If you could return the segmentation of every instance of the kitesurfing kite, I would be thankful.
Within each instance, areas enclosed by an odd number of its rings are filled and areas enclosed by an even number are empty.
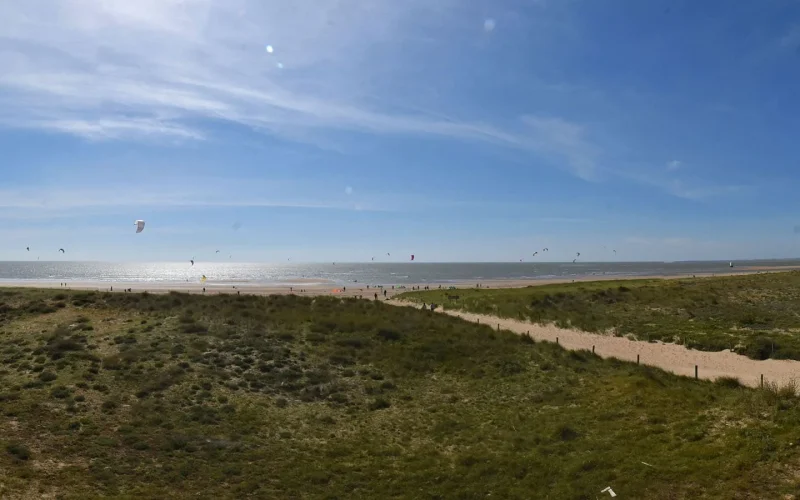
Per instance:
[[[216,253],[220,253],[220,250],[216,250],[215,254]]]
[[[413,255],[412,253],[411,258],[411,259],[409,260],[414,261],[415,257],[414,253]]]
[[[205,283],[207,279],[205,275],[202,275],[200,282],[204,284]]]
[[[549,248],[545,248],[544,247],[543,252],[545,252],[549,251]]]
[[[535,252],[531,255],[534,256],[534,258],[537,254],[538,256],[538,252],[539,251]]]
[[[617,251],[615,250],[613,250],[613,252],[616,256]]]
[[[62,247],[61,249],[60,247],[59,252],[64,253],[65,253],[65,251]]]
[[[576,256],[579,257],[580,257],[581,253],[580,255],[580,252],[576,252]]]
[[[27,249],[25,250],[30,251],[30,248],[28,247],[25,248]]]
[[[385,254],[388,256],[390,256],[390,253]]]
[[[145,225],[145,221],[143,220],[136,220],[134,224],[136,227],[136,233],[141,233],[144,229]]]
[[[575,263],[577,259],[573,259],[572,263]]]
[[[193,267],[194,264],[194,260],[192,259],[190,259],[190,262]]]

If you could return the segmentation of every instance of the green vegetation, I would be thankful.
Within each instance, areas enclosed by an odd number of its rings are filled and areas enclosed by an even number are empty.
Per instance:
[[[800,272],[792,272],[675,280],[641,280],[585,282],[511,289],[477,289],[439,290],[405,293],[399,298],[411,301],[440,304],[445,308],[576,328],[587,331],[629,336],[640,340],[682,343],[694,349],[714,351],[730,349],[754,359],[776,358],[800,360]]]
[[[0,289],[0,495],[4,498],[95,498],[105,496],[132,498],[518,498],[593,499],[609,484],[623,498],[673,499],[732,498],[773,498],[800,493],[797,483],[800,406],[793,387],[749,391],[730,378],[716,383],[700,382],[614,360],[602,360],[587,352],[572,352],[448,316],[371,301],[331,298],[122,294]]]

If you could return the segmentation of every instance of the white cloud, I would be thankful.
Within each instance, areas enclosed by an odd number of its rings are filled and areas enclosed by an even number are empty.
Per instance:
[[[210,133],[202,126],[205,120],[223,120],[297,140],[315,140],[315,130],[349,130],[369,133],[429,135],[498,145],[539,153],[561,155],[576,174],[587,178],[593,168],[592,152],[577,126],[556,118],[509,118],[500,126],[473,116],[468,119],[445,118],[409,101],[406,108],[420,110],[405,114],[391,113],[375,104],[394,95],[393,83],[399,79],[419,90],[439,91],[436,81],[410,76],[419,63],[406,51],[407,44],[422,39],[441,40],[442,27],[450,25],[461,4],[453,0],[409,0],[402,2],[363,2],[355,0],[299,0],[288,3],[276,0],[55,0],[51,1],[0,2],[0,126],[38,128],[82,136],[93,140],[127,138],[205,139]],[[475,105],[463,113],[482,113]]]
[[[599,153],[598,148],[586,140],[583,127],[577,124],[559,118],[531,116],[525,116],[524,121],[534,132],[532,140],[536,143],[536,147],[545,152],[565,159],[571,171],[579,177],[586,179],[592,179],[596,168],[596,158]]]
[[[653,246],[688,246],[693,244],[696,242],[690,238],[680,237],[675,237],[659,238],[635,236],[631,236],[626,238],[625,237],[625,242],[632,245]]]
[[[648,174],[632,170],[615,173],[622,178],[647,186],[655,188],[672,196],[689,200],[698,201],[743,193],[752,187],[724,184],[712,184],[705,180],[695,179],[687,180],[652,171]]]
[[[193,207],[285,207],[318,209],[355,210],[352,204],[322,199],[318,196],[296,196],[281,193],[287,190],[286,186],[276,187],[257,181],[218,179],[204,179],[195,186],[157,183],[153,185],[135,183],[125,184],[107,184],[100,187],[85,188],[69,187],[49,187],[0,189],[0,219],[33,219],[107,213],[111,211],[122,212],[134,209],[139,212],[154,209]],[[357,210],[386,211],[362,201]]]
[[[127,120],[113,119],[100,119],[93,121],[76,119],[72,120],[65,120],[56,119],[36,121],[18,122],[18,126],[38,127],[85,137],[89,139],[99,140],[117,138],[124,136],[159,137],[171,136],[175,138],[192,139],[201,139],[205,136],[199,131],[181,125],[177,123],[167,123],[150,119],[131,119]]]
[[[678,160],[673,160],[669,162],[668,162],[666,167],[668,171],[673,171],[678,169],[682,166],[682,162]]]
[[[740,193],[745,189],[743,186],[731,185],[699,186],[687,186],[684,182],[676,181],[676,182],[667,184],[666,188],[667,192],[677,197],[692,200],[700,200],[718,197]]]
[[[780,45],[784,47],[797,48],[800,44],[800,25],[795,24],[781,37],[780,41]]]
[[[348,196],[353,194],[353,188],[350,186],[346,186],[345,190],[345,194],[348,195]]]

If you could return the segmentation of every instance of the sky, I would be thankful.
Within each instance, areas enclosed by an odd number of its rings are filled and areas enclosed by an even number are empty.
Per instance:
[[[800,140],[800,2],[792,0],[732,1],[654,0],[402,0],[30,0],[0,3],[0,260],[182,261],[192,257],[255,262],[404,261],[413,253],[418,261],[570,261],[578,251],[588,261],[780,258],[800,257]],[[145,232],[135,235],[136,219],[146,220]]]

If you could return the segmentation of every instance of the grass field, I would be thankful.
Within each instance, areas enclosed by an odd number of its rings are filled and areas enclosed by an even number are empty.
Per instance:
[[[629,336],[639,339],[681,343],[695,349],[717,351],[731,348],[753,359],[775,358],[800,360],[800,272],[792,272],[675,280],[641,280],[585,282],[511,289],[470,289],[411,292],[401,295],[401,299],[442,305],[446,309],[459,309],[471,312],[581,329],[587,331]],[[460,299],[447,299],[456,294]]]
[[[94,498],[98,497],[153,498],[508,498],[595,499],[606,486],[612,486],[622,499],[789,498],[798,493],[800,404],[793,388],[741,389],[734,379],[711,383],[676,377],[657,370],[575,352],[439,314],[368,301],[325,298],[122,294],[0,289],[0,498]]]

